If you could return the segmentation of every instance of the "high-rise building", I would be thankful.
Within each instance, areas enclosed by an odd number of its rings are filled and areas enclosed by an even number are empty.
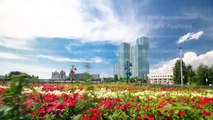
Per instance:
[[[114,67],[114,74],[118,74],[119,77],[126,77],[125,74],[124,64],[128,61],[129,61],[132,63],[132,67],[131,69],[132,75],[131,77],[143,78],[147,77],[147,76],[149,72],[149,39],[146,37],[143,37],[136,39],[136,44],[130,47],[130,44],[126,43],[121,43],[118,48],[118,52],[119,54],[118,58],[118,62]]]
[[[130,44],[126,43],[121,43],[119,46],[118,51],[119,53],[118,66],[117,65],[118,71],[117,69],[118,73],[118,76],[121,77],[125,77],[125,72],[124,65],[126,61],[130,61]]]
[[[119,64],[117,62],[114,66],[114,76],[115,74],[119,75]]]
[[[130,62],[132,63],[132,77],[145,78],[146,78],[149,72],[149,39],[145,37],[141,37],[136,40],[136,44],[131,46],[131,58]]]

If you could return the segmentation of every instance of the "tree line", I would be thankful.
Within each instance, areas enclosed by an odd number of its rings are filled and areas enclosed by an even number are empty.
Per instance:
[[[21,75],[25,77],[28,81],[38,81],[39,79],[39,77],[38,76],[30,75],[26,73],[18,71],[11,71],[11,72],[2,77],[0,80],[8,81],[12,81],[11,80],[14,76],[18,76]]]
[[[183,83],[185,84],[189,84],[206,85],[213,84],[213,65],[210,67],[207,66],[202,64],[200,65],[195,69],[192,68],[192,65],[186,65],[184,61],[182,61],[182,67],[183,79]],[[173,79],[175,84],[179,84],[181,83],[180,66],[180,60],[177,60],[173,69]]]

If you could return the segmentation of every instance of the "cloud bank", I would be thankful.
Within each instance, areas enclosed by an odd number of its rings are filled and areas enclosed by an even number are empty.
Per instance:
[[[192,65],[195,70],[200,64],[208,65],[206,66],[212,66],[213,64],[213,50],[211,51],[210,51],[204,54],[198,55],[197,54],[193,52],[189,52],[185,53],[183,57],[183,61],[184,61],[186,65]],[[170,60],[162,64],[159,68],[153,69],[150,70],[150,73],[153,74],[172,74],[173,72],[173,70],[172,70],[175,64],[175,62],[180,58],[176,58],[171,60]]]
[[[146,33],[149,29],[143,29],[147,31],[141,31],[142,23],[138,21],[136,21],[134,13],[131,9],[127,10],[131,12],[124,15],[118,15],[114,6],[112,6],[112,1],[100,0],[94,0],[90,1],[90,3],[84,0],[1,0],[0,3],[0,46],[9,48],[22,49],[27,50],[31,48],[31,42],[36,40],[37,37],[52,38],[63,38],[80,39],[90,41],[103,41],[107,40],[116,41],[130,41],[134,40],[142,34],[140,33]],[[129,6],[131,7],[131,3]]]
[[[192,32],[190,32],[183,36],[179,38],[179,40],[177,41],[177,45],[178,44],[188,41],[194,40],[198,40],[204,33],[203,31],[200,31],[196,33]]]
[[[3,59],[15,59],[13,60],[22,59],[27,59],[22,56],[16,54],[5,52],[0,52],[0,58]]]
[[[43,58],[53,61],[58,62],[65,62],[80,63],[86,63],[84,62],[89,63],[99,63],[103,62],[103,59],[99,57],[94,57],[89,60],[83,59],[74,59],[62,57],[57,56],[43,55],[39,55],[36,57]]]

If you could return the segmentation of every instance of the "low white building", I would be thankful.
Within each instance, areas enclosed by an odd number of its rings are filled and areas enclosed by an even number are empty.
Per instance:
[[[166,85],[170,85],[174,84],[173,78],[173,74],[151,74],[147,75],[149,76],[149,83],[152,84],[159,84]]]

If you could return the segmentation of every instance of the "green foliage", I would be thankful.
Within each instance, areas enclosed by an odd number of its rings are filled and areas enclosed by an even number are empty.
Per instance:
[[[114,76],[114,79],[117,83],[118,79],[118,75],[116,73]]]
[[[90,81],[91,77],[89,73],[88,72],[84,72],[83,80],[87,82]]]
[[[213,66],[211,67],[205,66],[207,65],[202,65],[202,64],[198,66],[198,67],[195,72],[194,70],[193,70],[191,65],[186,66],[183,60],[183,73],[184,79],[183,77],[184,84],[188,83],[192,84],[190,83],[201,85],[206,85],[213,84]],[[180,72],[180,62],[178,59],[173,69],[173,76],[174,82],[175,84],[179,84],[181,83]],[[207,82],[206,80],[207,78]]]
[[[30,75],[23,72],[17,71],[11,71],[8,75],[10,81],[13,77],[14,76],[25,74],[25,78],[28,80],[25,82],[34,82],[32,83],[36,82],[35,83],[41,82],[38,80],[38,76]]]
[[[196,78],[195,79],[196,75],[194,70],[193,70],[191,65],[188,65],[186,69],[187,69],[187,73],[186,71],[187,75],[186,73],[187,81],[189,83],[195,83],[196,81],[195,82]]]
[[[124,81],[123,77],[120,77],[119,81],[121,82],[125,82]]]
[[[91,84],[87,84],[86,87],[87,92],[88,91],[93,90],[95,89],[93,85]]]
[[[4,105],[0,107],[0,119],[4,119],[17,120],[22,120],[30,119],[31,116],[27,114],[25,114],[21,111],[26,108],[25,107],[23,104],[23,103],[26,99],[26,95],[22,93],[22,91],[24,87],[28,87],[29,89],[27,82],[27,74],[22,73],[17,75],[12,75],[11,78],[11,84],[10,88],[9,88],[5,91],[1,100],[3,104]]]
[[[180,68],[180,60],[177,60],[173,69],[173,75],[174,79],[173,77],[174,81],[175,84],[180,84],[181,82],[181,77],[180,73],[181,75]],[[182,63],[182,67],[184,79],[183,77],[183,83],[186,84],[187,82],[187,75],[186,77],[187,71],[187,67],[184,62],[183,60]]]
[[[202,85],[207,85],[206,79],[210,80],[210,76],[209,78],[210,75],[208,66],[203,65],[199,65],[196,71],[197,84]]]

